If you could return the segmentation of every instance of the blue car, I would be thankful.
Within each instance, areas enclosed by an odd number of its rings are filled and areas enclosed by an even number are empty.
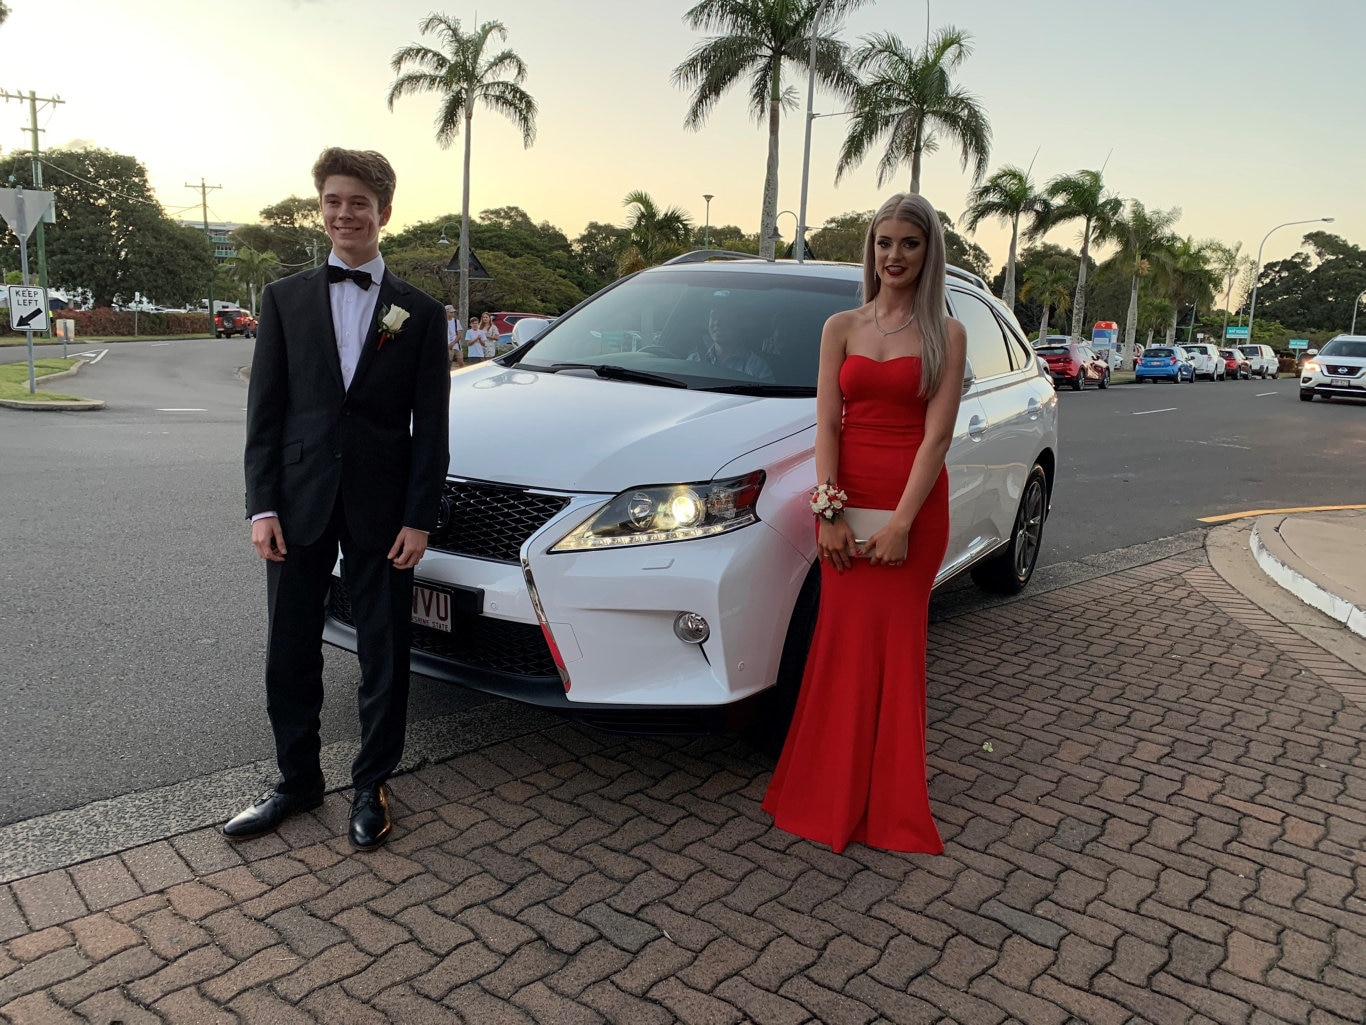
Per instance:
[[[1152,381],[1164,379],[1179,383],[1183,380],[1195,381],[1194,365],[1189,356],[1181,346],[1154,346],[1144,350],[1135,367],[1135,380],[1139,382],[1147,380]]]

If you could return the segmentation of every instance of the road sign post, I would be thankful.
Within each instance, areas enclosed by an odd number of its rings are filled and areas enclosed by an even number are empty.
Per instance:
[[[12,329],[24,330],[27,335],[27,348],[29,367],[29,391],[32,395],[36,390],[33,344],[33,331],[46,331],[48,324],[48,309],[46,291],[40,288],[28,288],[30,281],[27,250],[27,241],[30,231],[30,224],[39,222],[53,202],[54,194],[50,192],[31,190],[26,194],[22,188],[0,191],[0,214],[11,226],[19,240],[20,247],[22,286],[10,286],[10,323]],[[21,293],[26,304],[22,312],[15,310],[15,297],[16,289]],[[18,322],[21,316],[28,319],[23,325]],[[33,301],[37,303],[36,311],[32,306]],[[27,293],[37,293],[36,298]]]
[[[1288,348],[1293,350],[1302,349],[1308,349],[1309,344],[1307,339],[1290,339],[1288,342]]]
[[[1228,340],[1250,340],[1250,327],[1232,325],[1225,328],[1225,338]]]

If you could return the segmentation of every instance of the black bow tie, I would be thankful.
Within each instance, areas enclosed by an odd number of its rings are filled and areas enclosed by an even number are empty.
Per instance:
[[[353,281],[362,289],[367,290],[371,287],[373,280],[372,275],[367,271],[347,268],[337,265],[327,264],[327,277],[329,284],[336,283],[349,279]]]

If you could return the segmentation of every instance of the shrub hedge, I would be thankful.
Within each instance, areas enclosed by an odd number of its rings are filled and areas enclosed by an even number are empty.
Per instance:
[[[69,310],[54,311],[51,315],[52,320],[67,319],[75,321],[76,339],[95,336],[128,337],[139,335],[165,336],[201,334],[212,334],[212,327],[208,315],[203,313],[137,313],[106,308],[87,310]],[[0,330],[10,333],[9,309],[0,309]]]

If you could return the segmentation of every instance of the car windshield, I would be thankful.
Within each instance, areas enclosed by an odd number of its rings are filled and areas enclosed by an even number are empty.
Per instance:
[[[1070,350],[1068,346],[1062,345],[1045,345],[1036,347],[1036,353],[1043,356],[1061,356],[1070,354]]]
[[[1226,359],[1238,359],[1238,354],[1231,350],[1220,350],[1220,356]]]
[[[1239,349],[1244,355],[1251,356],[1261,356],[1257,346],[1244,346]]]
[[[1329,357],[1342,358],[1366,358],[1366,341],[1339,339],[1334,339],[1325,344],[1318,354],[1319,358]]]
[[[1175,355],[1174,349],[1169,348],[1151,348],[1144,351],[1144,357],[1171,357]]]
[[[692,267],[649,271],[629,279],[553,323],[520,358],[519,367],[546,370],[608,367],[614,370],[597,376],[622,378],[625,370],[638,382],[679,385],[695,389],[753,390],[770,394],[813,395],[816,383],[821,330],[831,314],[859,306],[860,283],[852,278],[819,277],[813,274],[751,273]]]

